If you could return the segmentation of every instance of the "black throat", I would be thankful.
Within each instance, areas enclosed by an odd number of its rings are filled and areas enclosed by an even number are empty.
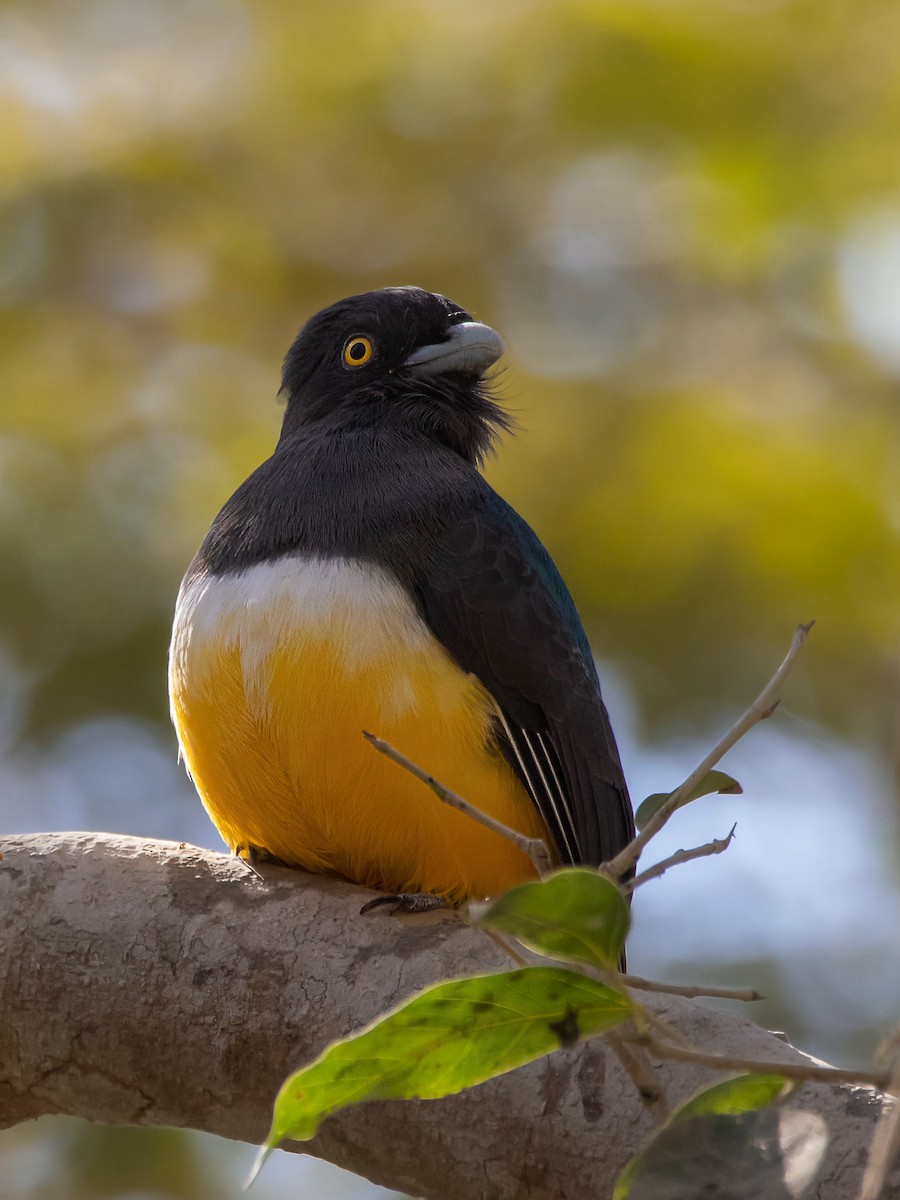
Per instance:
[[[345,388],[337,397],[328,391],[289,394],[281,435],[280,444],[307,433],[364,435],[366,430],[401,436],[415,433],[477,466],[493,448],[500,435],[511,430],[513,422],[494,399],[488,385],[482,380],[456,374],[448,374],[424,381],[398,375],[383,383],[371,383],[357,389]]]

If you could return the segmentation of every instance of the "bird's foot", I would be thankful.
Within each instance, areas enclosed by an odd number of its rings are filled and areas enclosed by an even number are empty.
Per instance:
[[[419,914],[442,909],[450,909],[454,907],[443,897],[426,893],[402,893],[398,894],[379,896],[363,905],[360,911],[360,915],[365,915],[382,906],[391,906],[390,910],[392,915],[399,913]]]

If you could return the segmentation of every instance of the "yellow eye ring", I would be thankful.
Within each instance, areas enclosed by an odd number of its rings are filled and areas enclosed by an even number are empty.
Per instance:
[[[366,364],[372,359],[374,352],[373,344],[369,338],[361,335],[355,335],[348,339],[344,346],[342,355],[344,364],[349,367],[358,367]]]

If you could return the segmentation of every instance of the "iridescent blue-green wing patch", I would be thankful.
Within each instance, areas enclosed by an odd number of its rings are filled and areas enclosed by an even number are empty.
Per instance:
[[[497,741],[548,825],[561,863],[599,864],[615,855],[633,836],[633,818],[622,767],[588,642],[569,592],[544,547],[526,523],[494,493],[486,490],[466,515],[441,534],[431,557],[426,577],[417,582],[420,606],[430,628],[463,669],[476,675],[497,703]]]

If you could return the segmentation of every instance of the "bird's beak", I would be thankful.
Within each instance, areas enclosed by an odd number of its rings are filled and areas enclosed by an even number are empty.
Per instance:
[[[416,376],[426,376],[451,372],[461,372],[480,375],[498,360],[505,348],[500,336],[490,327],[476,322],[466,322],[451,326],[444,341],[423,346],[414,351],[403,365]]]

